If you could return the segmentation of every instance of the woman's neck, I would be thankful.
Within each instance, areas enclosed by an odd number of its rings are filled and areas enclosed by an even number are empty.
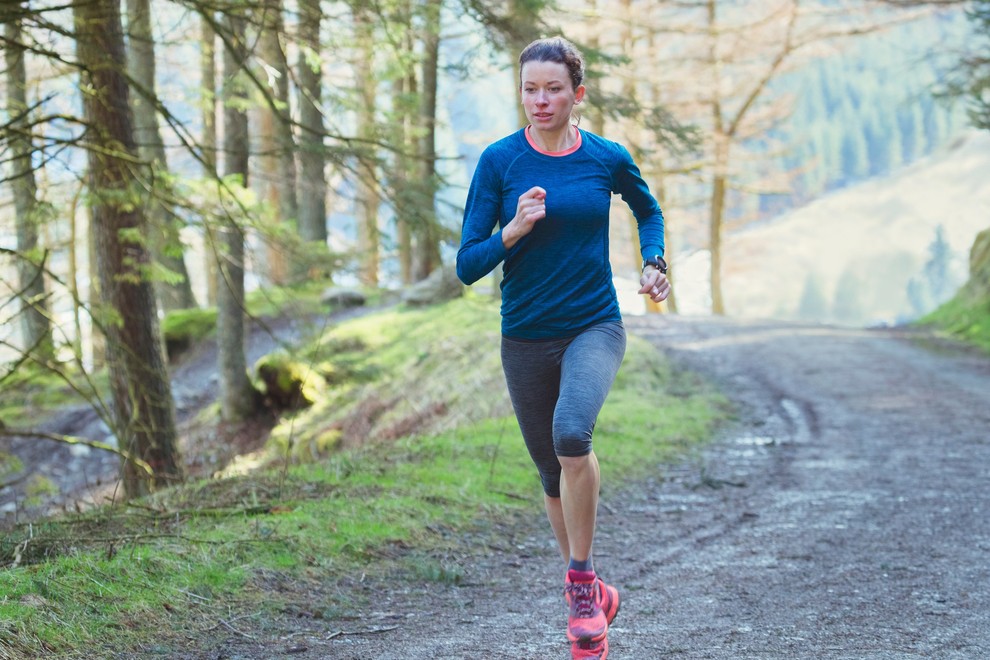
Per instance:
[[[549,132],[539,130],[531,125],[528,128],[529,136],[538,147],[544,151],[552,153],[565,151],[572,147],[577,141],[577,134],[576,129],[573,125],[569,124],[561,130]]]

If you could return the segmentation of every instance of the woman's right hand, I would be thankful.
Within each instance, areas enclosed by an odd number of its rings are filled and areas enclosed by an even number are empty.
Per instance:
[[[519,197],[516,215],[502,230],[502,240],[505,247],[510,248],[523,237],[531,232],[536,222],[545,217],[546,213],[545,199],[546,191],[538,186],[534,186]]]

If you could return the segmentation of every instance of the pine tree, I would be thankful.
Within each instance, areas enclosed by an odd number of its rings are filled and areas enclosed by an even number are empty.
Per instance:
[[[843,135],[841,145],[841,181],[846,184],[850,183],[865,177],[868,172],[868,153],[865,133],[854,124],[849,124]]]
[[[8,96],[5,109],[11,118],[9,137],[11,172],[17,242],[17,287],[21,301],[21,322],[24,348],[42,361],[53,355],[54,350],[47,293],[39,246],[38,224],[43,206],[38,200],[37,187],[32,161],[33,146],[30,128],[26,90],[26,71],[20,19],[12,17],[5,26],[5,44],[6,80]]]
[[[822,286],[820,279],[816,273],[809,273],[806,278],[797,309],[797,314],[800,319],[810,321],[823,321],[828,312],[828,304]]]
[[[125,56],[119,3],[114,0],[93,0],[74,4],[73,11],[81,87],[92,91],[82,97],[87,127],[89,205],[99,273],[103,327],[106,333],[109,374],[114,406],[114,428],[119,444],[129,455],[123,466],[124,491],[131,496],[145,494],[163,480],[181,480],[183,471],[179,454],[171,388],[164,360],[154,291],[140,267],[150,259],[143,237],[147,219],[139,196],[139,184],[132,166],[137,155],[127,83],[124,74]]]
[[[936,228],[934,238],[928,248],[929,257],[925,265],[924,272],[933,301],[937,304],[944,302],[952,295],[953,289],[950,277],[950,268],[952,256],[951,247],[945,237],[944,225],[940,224]]]

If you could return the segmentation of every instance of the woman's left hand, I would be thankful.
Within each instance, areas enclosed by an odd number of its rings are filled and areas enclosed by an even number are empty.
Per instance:
[[[665,274],[651,266],[647,266],[642,275],[640,280],[641,288],[637,293],[648,295],[653,302],[658,303],[666,300],[671,290],[671,285]]]

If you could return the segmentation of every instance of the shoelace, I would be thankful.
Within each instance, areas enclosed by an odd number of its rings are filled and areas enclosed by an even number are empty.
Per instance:
[[[567,590],[572,599],[572,610],[575,616],[582,618],[591,617],[594,613],[594,589],[596,585],[593,583],[571,583],[567,585]]]

